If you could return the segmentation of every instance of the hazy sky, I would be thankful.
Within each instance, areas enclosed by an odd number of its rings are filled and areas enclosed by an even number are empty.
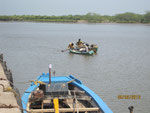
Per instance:
[[[0,15],[42,15],[63,15],[74,14],[72,15],[79,14],[85,14],[89,12],[96,13],[103,15],[114,15],[119,13],[130,12],[142,14],[146,12],[144,11],[150,11],[150,0],[0,0]]]

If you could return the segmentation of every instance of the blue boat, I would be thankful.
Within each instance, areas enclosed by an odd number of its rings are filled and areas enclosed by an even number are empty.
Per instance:
[[[44,72],[42,75],[38,76],[36,80],[32,82],[28,89],[25,91],[22,97],[22,104],[24,111],[24,113],[49,113],[53,112],[58,113],[62,112],[63,113],[77,113],[81,112],[90,113],[113,113],[109,108],[98,95],[97,95],[91,90],[87,87],[79,80],[75,78],[75,77],[71,75],[67,76],[51,76],[50,72],[46,74]]]

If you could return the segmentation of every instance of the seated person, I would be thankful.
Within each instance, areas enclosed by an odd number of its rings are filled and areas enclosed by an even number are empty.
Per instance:
[[[74,49],[74,45],[75,44],[71,43],[68,45],[68,49]]]
[[[82,52],[88,52],[89,50],[87,45],[85,44],[84,43],[84,47],[80,48],[79,51]]]
[[[80,38],[76,44],[78,49],[79,48],[83,47],[83,43]]]
[[[80,48],[79,51],[82,52],[86,52],[86,48]]]

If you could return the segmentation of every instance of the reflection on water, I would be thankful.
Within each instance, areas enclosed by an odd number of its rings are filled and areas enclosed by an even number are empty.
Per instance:
[[[17,84],[17,82],[23,82],[36,79],[35,78],[43,72],[48,73],[48,64],[51,63],[53,64],[53,71],[56,70],[56,76],[61,75],[68,75],[72,74],[95,92],[102,98],[113,111],[115,113],[129,113],[128,107],[132,105],[135,109],[134,110],[135,113],[142,113],[140,112],[148,113],[150,110],[149,106],[150,100],[150,75],[149,77],[150,69],[150,43],[150,26],[143,25],[139,24],[96,24],[68,24],[42,23],[12,22],[8,22],[4,23],[0,23],[0,53],[4,53],[4,57],[7,62],[8,66],[13,72],[13,76],[17,86],[22,94],[28,88],[29,84]],[[98,44],[99,48],[98,53],[92,56],[88,56],[82,55],[70,54],[68,51],[64,52],[60,51],[66,49],[70,42],[76,42],[80,37],[82,41]],[[142,99],[118,99],[118,95],[140,95]]]

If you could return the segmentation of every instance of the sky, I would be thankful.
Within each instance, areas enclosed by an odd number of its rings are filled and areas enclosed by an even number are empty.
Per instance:
[[[86,14],[90,12],[91,13],[95,13],[103,15],[113,15],[121,13],[130,12],[141,14],[143,14],[147,11],[150,11],[150,0],[0,0],[0,15],[49,15],[47,16],[56,15],[56,16],[63,15],[68,15],[70,14],[75,15],[79,14],[80,15]]]

